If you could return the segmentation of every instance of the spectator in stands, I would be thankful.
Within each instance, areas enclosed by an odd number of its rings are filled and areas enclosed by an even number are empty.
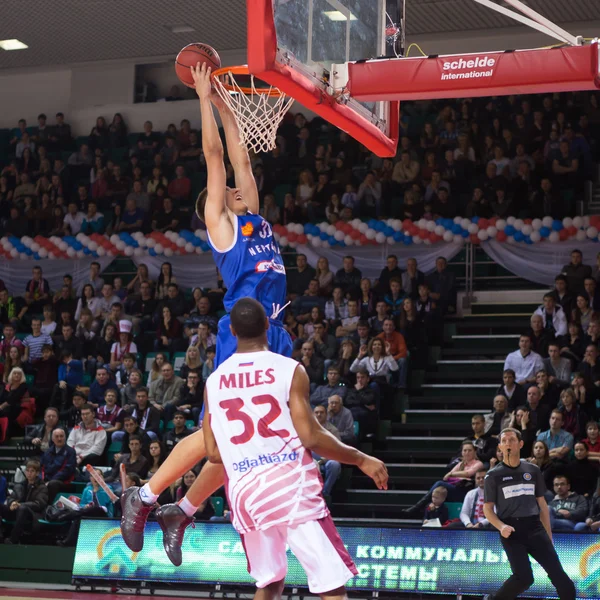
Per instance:
[[[425,282],[425,276],[417,267],[417,260],[414,258],[407,258],[407,270],[402,275],[402,287],[405,293],[412,298],[416,299],[418,295],[418,289],[419,285]]]
[[[560,398],[560,391],[558,386],[549,383],[548,373],[544,370],[541,370],[536,373],[536,385],[540,391],[540,402],[548,407],[556,407]]]
[[[571,361],[566,358],[560,356],[560,344],[556,341],[549,343],[548,349],[549,357],[543,360],[544,368],[548,376],[549,384],[562,388],[569,386],[571,378]]]
[[[589,421],[586,426],[587,437],[582,440],[588,451],[588,459],[594,461],[600,461],[600,441],[598,423],[595,421]]]
[[[381,340],[384,345],[385,354],[390,354],[396,362],[398,366],[398,388],[406,388],[406,383],[408,366],[407,361],[407,348],[404,338],[401,333],[395,330],[395,324],[393,319],[387,318],[383,325],[383,332],[377,335],[376,339]],[[375,375],[369,371],[372,377]]]
[[[560,274],[555,277],[555,288],[551,293],[554,297],[557,304],[561,306],[568,321],[571,317],[575,302],[575,299],[571,291],[568,287],[568,281],[566,276]]]
[[[597,317],[590,305],[589,300],[586,294],[582,293],[577,295],[576,300],[576,307],[572,313],[572,320],[580,326],[583,331],[587,331],[588,328],[592,320],[597,318]]]
[[[353,256],[345,256],[343,259],[343,267],[336,272],[334,280],[334,286],[340,286],[347,297],[355,297],[359,295],[360,291],[360,284],[362,277],[361,271],[355,267],[355,262]]]
[[[567,317],[561,305],[556,303],[555,296],[551,292],[544,295],[543,300],[543,305],[537,308],[534,315],[541,315],[543,322],[543,329],[551,334],[555,336],[562,336],[567,334]]]
[[[568,477],[564,475],[555,476],[553,482],[555,495],[552,501],[549,502],[550,522],[553,531],[573,531],[576,525],[580,527],[584,525],[589,510],[586,498],[572,491],[570,481]]]
[[[46,452],[53,442],[52,441],[52,432],[58,427],[59,421],[59,411],[55,408],[51,407],[44,410],[44,421],[40,424],[30,429],[24,440],[24,444],[30,444],[36,448],[41,453]]]
[[[597,533],[600,529],[600,495],[597,489],[592,498],[590,499],[588,516],[584,523],[577,523],[574,528],[574,532],[588,532]]]
[[[438,485],[431,493],[431,501],[425,509],[422,522],[423,526],[437,522],[442,526],[448,521],[448,509],[445,504],[448,494],[448,490],[444,487]]]
[[[67,490],[69,485],[74,479],[76,472],[76,455],[75,450],[66,443],[67,439],[65,430],[60,427],[56,427],[52,430],[51,439],[51,445],[48,446],[41,458],[41,465],[42,477],[47,487],[48,493],[48,503],[52,504],[55,498],[59,492]]]
[[[198,371],[190,370],[187,374],[185,382],[180,389],[180,395],[177,404],[177,409],[185,414],[186,420],[193,420],[196,424],[202,409],[203,399],[203,392],[204,388],[202,374],[202,368]]]
[[[358,301],[354,299],[350,299],[347,303],[347,316],[341,318],[339,326],[336,327],[335,334],[337,338],[352,337],[356,332],[360,318],[358,307]]]
[[[29,397],[29,393],[24,372],[20,367],[13,367],[8,374],[6,385],[0,388],[0,417],[6,417],[9,421],[9,429],[13,429],[17,427],[17,418],[21,412],[21,402]]]
[[[485,433],[491,435],[499,435],[500,431],[508,427],[511,421],[511,415],[508,411],[508,399],[503,395],[497,395],[493,401],[493,411],[485,416]]]
[[[485,517],[483,510],[484,500],[484,483],[487,470],[484,467],[475,473],[475,488],[471,490],[467,493],[463,502],[458,521],[447,526],[454,529],[458,528],[475,529],[486,529],[491,527],[489,522]]]
[[[351,411],[343,406],[343,399],[338,395],[329,396],[328,403],[328,422],[335,427],[336,427],[340,435],[342,442],[351,445],[355,443],[354,422]]]
[[[184,204],[189,202],[191,191],[191,180],[186,175],[185,169],[182,165],[178,165],[175,170],[175,179],[171,181],[168,187],[168,196],[177,202]]]
[[[118,392],[118,387],[114,380],[110,378],[108,370],[105,366],[100,366],[96,371],[96,376],[90,387],[88,395],[88,402],[96,408],[104,404],[104,400],[107,389],[114,389]]]
[[[599,349],[593,344],[586,346],[583,360],[578,367],[578,371],[583,376],[585,383],[587,389],[593,389],[592,385],[596,387],[600,384],[600,361],[598,361],[598,357]]]
[[[122,214],[120,223],[117,229],[118,232],[123,231],[135,231],[140,230],[146,217],[146,213],[140,208],[136,207],[135,198],[128,197],[125,204],[125,209]]]
[[[302,363],[310,379],[311,387],[313,390],[322,383],[323,379],[324,363],[322,359],[316,356],[313,342],[307,341],[302,344],[300,362]]]
[[[121,366],[125,355],[130,354],[136,355],[138,351],[136,344],[132,341],[133,337],[131,333],[132,323],[127,320],[119,320],[119,341],[114,343],[111,349],[110,369],[115,373]]]
[[[583,334],[580,326],[576,323],[570,322],[567,327],[568,332],[567,335],[561,337],[558,341],[560,348],[560,354],[571,361],[572,368],[576,367],[581,361],[584,356],[586,347]]]
[[[583,441],[579,441],[574,444],[574,457],[571,458],[566,468],[571,484],[571,490],[589,499],[590,499],[596,490],[599,471],[599,465],[597,461],[593,461],[589,459],[587,446]]]
[[[340,381],[340,373],[338,367],[332,365],[327,368],[327,383],[319,385],[316,388],[310,395],[310,402],[313,408],[319,405],[326,406],[328,402],[329,397],[333,395],[337,395],[344,399],[348,390],[344,383]]]
[[[576,294],[583,293],[585,289],[584,283],[586,278],[592,277],[591,266],[583,264],[583,257],[582,252],[578,249],[576,249],[571,252],[571,262],[563,267],[561,273],[567,280],[568,288],[571,293]]]
[[[531,339],[529,335],[525,334],[520,336],[519,341],[519,350],[509,353],[505,361],[504,371],[511,369],[515,374],[516,383],[523,385],[535,382],[535,373],[543,368],[542,357],[531,350]]]
[[[327,501],[330,496],[336,482],[339,478],[341,473],[341,464],[337,461],[325,459],[313,453],[313,458],[319,466],[323,476],[324,483],[322,492]],[[315,417],[321,426],[328,430],[336,439],[341,439],[340,434],[336,427],[327,420],[327,409],[323,406],[319,405],[314,408],[314,413]]]
[[[383,340],[379,337],[371,339],[369,346],[361,346],[358,355],[350,367],[351,372],[357,373],[361,370],[366,370],[369,374],[370,378],[379,384],[387,385],[391,380],[392,373],[398,371],[398,364],[391,352],[391,343]]]
[[[326,302],[325,309],[325,317],[329,322],[330,326],[335,327],[339,326],[342,320],[348,318],[348,301],[344,296],[344,292],[342,286],[334,286],[332,293],[332,298]]]
[[[149,390],[149,400],[151,405],[161,413],[161,417],[166,424],[171,420],[175,410],[175,406],[179,398],[179,392],[183,382],[181,378],[175,375],[173,366],[166,361],[161,368],[161,377],[150,385]]]
[[[365,433],[374,433],[377,420],[377,404],[378,398],[377,390],[371,384],[370,376],[368,370],[364,369],[360,369],[356,374],[356,384],[349,388],[345,401],[346,406],[351,412],[354,420],[359,422]]]
[[[106,445],[107,437],[106,433],[99,420],[95,419],[95,408],[89,404],[84,404],[81,408],[81,415],[82,421],[71,430],[67,442],[75,451],[77,456],[77,466],[90,464],[95,465],[101,464],[104,451]]]
[[[516,375],[513,369],[505,369],[503,375],[503,383],[496,391],[496,395],[504,395],[508,401],[509,410],[512,411],[518,406],[526,402],[527,393],[522,385],[516,383],[515,380]]]
[[[386,260],[386,265],[382,270],[380,275],[375,284],[375,292],[381,296],[388,291],[390,281],[393,277],[400,278],[402,273],[398,265],[398,259],[396,255],[390,253]]]
[[[108,439],[112,440],[111,436],[116,432],[121,430],[123,425],[123,420],[126,413],[121,407],[117,405],[118,393],[116,389],[108,389],[105,394],[104,400],[104,404],[97,409],[96,416],[106,431]]]
[[[69,322],[68,324],[63,324],[61,328],[62,335],[54,337],[56,342],[54,349],[57,355],[61,356],[63,352],[67,351],[71,353],[74,359],[81,360],[83,357],[83,345],[80,339],[74,336],[74,326]]]
[[[553,409],[550,415],[550,426],[549,430],[543,432],[538,435],[537,440],[542,441],[546,444],[549,450],[550,459],[554,461],[563,461],[566,457],[573,447],[574,442],[573,435],[563,429],[563,413],[558,409]]]
[[[492,435],[486,429],[486,421],[484,415],[476,414],[471,418],[471,425],[473,434],[465,439],[472,442],[476,450],[477,457],[484,465],[489,465],[490,461],[496,454],[496,449],[498,446],[498,438]]]
[[[30,314],[42,313],[44,305],[51,301],[50,294],[50,286],[47,280],[43,278],[41,266],[34,266],[32,272],[32,279],[26,284],[25,300]]]
[[[587,295],[589,303],[593,311],[596,312],[600,309],[600,291],[597,287],[596,280],[591,276],[584,279],[584,291],[585,295]]]
[[[400,278],[392,278],[389,282],[389,291],[384,295],[383,300],[386,305],[386,311],[391,317],[395,317],[399,316],[403,302],[407,295],[402,289],[402,284]]]
[[[75,236],[81,231],[83,223],[85,219],[85,214],[78,210],[77,204],[74,202],[70,202],[68,206],[68,211],[64,218],[64,225],[63,227],[64,235],[70,235]]]
[[[179,287],[176,283],[169,283],[168,288],[167,295],[159,305],[159,309],[166,305],[170,308],[171,314],[175,317],[181,317],[187,313],[187,303],[184,295],[180,292]]]
[[[562,391],[560,395],[560,403],[558,407],[563,417],[562,424],[562,428],[573,436],[574,439],[580,439],[584,437],[586,432],[586,425],[588,417],[576,400],[575,393],[569,388]]]
[[[545,405],[540,404],[541,398],[541,390],[536,386],[531,386],[527,391],[527,402],[526,407],[529,413],[529,417],[533,426],[536,431],[544,431],[549,425],[550,407]]]
[[[436,304],[439,308],[442,316],[449,312],[455,312],[456,304],[456,296],[457,292],[456,288],[455,275],[447,269],[447,260],[443,257],[436,258],[436,270],[427,278],[427,282],[430,288],[430,295],[432,299],[436,301]]]
[[[168,452],[172,451],[176,444],[184,438],[192,434],[194,432],[186,426],[186,414],[179,410],[175,410],[172,421],[173,425],[173,428],[167,431],[163,436],[163,443]]]
[[[539,355],[543,358],[548,358],[548,346],[550,342],[554,340],[554,335],[549,330],[544,328],[543,320],[542,316],[538,314],[534,314],[530,319],[531,328],[529,334],[531,341],[531,348],[533,352]]]
[[[160,427],[161,415],[160,411],[150,404],[148,389],[142,386],[136,390],[135,399],[135,404],[128,405],[127,409],[140,425],[140,426],[148,435],[152,439],[158,439],[160,432]]]
[[[532,423],[529,412],[526,406],[519,406],[511,415],[511,420],[509,426],[515,429],[521,433],[521,438],[523,442],[523,446],[521,452],[524,456],[531,456],[533,445],[536,438],[536,431]]]
[[[130,437],[135,435],[140,438],[142,447],[141,450],[145,456],[147,453],[152,439],[158,439],[151,436],[144,430],[139,425],[135,417],[131,415],[126,415],[123,420],[123,431],[120,431],[113,434],[113,441],[116,442],[121,443],[121,449],[114,457],[115,462],[119,460],[123,454],[127,454],[129,451],[129,443]]]
[[[24,347],[22,342],[16,337],[15,332],[15,327],[12,323],[4,324],[3,331],[3,338],[0,344],[0,353],[2,357],[6,357],[12,347],[16,347],[22,354],[24,351]],[[0,298],[1,296],[3,292],[0,292]]]
[[[39,522],[48,503],[48,490],[46,485],[41,481],[40,476],[41,467],[39,462],[30,459],[25,466],[25,483],[14,484],[13,492],[7,499],[6,504],[0,504],[0,516],[9,521],[15,521],[10,537],[3,540],[7,544],[18,544],[25,533],[31,533],[37,529]],[[2,527],[0,539],[4,536],[4,532]]]
[[[141,478],[147,477],[148,460],[142,451],[142,440],[140,436],[135,434],[130,434],[128,442],[128,448],[129,452],[120,454],[118,459],[115,458],[115,463],[110,473],[105,477],[105,481],[110,484],[116,494],[120,495],[123,490],[121,485],[120,474],[121,465],[125,465],[126,474],[134,473]]]

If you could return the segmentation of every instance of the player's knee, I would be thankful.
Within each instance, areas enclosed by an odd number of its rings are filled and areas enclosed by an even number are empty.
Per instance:
[[[519,575],[517,577],[523,591],[527,590],[528,589],[533,585],[534,581],[533,575],[530,573],[527,574]]]

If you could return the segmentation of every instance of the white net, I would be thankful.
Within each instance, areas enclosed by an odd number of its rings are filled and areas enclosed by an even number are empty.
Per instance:
[[[250,93],[245,93],[235,80],[231,72],[219,78],[215,77],[214,84],[219,95],[232,111],[234,115],[240,131],[241,142],[258,153],[271,151],[275,147],[278,127],[294,101],[274,87],[264,88],[259,91],[256,87],[254,77],[250,74]],[[225,85],[223,78],[228,78]]]

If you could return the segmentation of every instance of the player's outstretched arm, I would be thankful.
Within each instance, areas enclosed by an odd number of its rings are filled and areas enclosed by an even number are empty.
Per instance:
[[[238,126],[234,116],[232,112],[222,99],[217,94],[213,94],[213,102],[217,108],[222,121],[226,139],[228,155],[234,170],[236,185],[241,191],[243,199],[247,206],[249,211],[255,214],[259,213],[259,196],[250,160],[246,146],[242,143]]]
[[[220,454],[210,423],[210,415],[209,404],[207,400],[206,388],[204,394],[204,399],[205,411],[203,421],[202,429],[204,433],[204,438],[208,460],[212,463],[221,464],[222,462]]]
[[[388,472],[383,462],[341,442],[319,424],[311,411],[309,400],[309,394],[310,388],[309,379],[303,366],[299,364],[295,371],[290,392],[289,405],[294,426],[304,446],[325,458],[343,463],[356,466],[373,480],[379,489],[387,489],[388,477]]]
[[[211,70],[204,62],[201,66],[191,67],[191,71],[199,98],[202,121],[202,147],[206,161],[208,174],[207,179],[207,197],[204,212],[204,219],[209,230],[214,230],[225,222],[230,223],[227,215],[225,198],[226,186],[226,173],[224,163],[224,150],[214,115],[211,99],[213,92],[210,76]]]

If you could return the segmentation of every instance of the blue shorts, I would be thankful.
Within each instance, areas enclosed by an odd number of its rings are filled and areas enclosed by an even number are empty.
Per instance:
[[[221,364],[235,353],[237,349],[237,339],[232,334],[230,328],[230,317],[228,313],[220,319],[218,323],[218,327],[216,347],[216,353],[214,370]],[[291,338],[289,334],[280,321],[270,319],[270,325],[267,334],[269,349],[270,351],[291,358],[293,346]]]

